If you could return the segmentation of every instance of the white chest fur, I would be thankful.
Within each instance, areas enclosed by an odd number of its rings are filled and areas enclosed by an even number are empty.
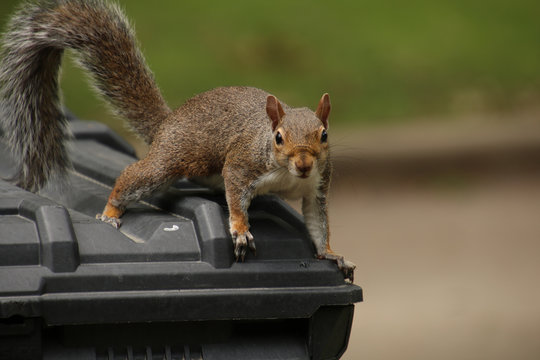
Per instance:
[[[276,194],[285,198],[293,200],[301,198],[313,193],[319,186],[321,179],[320,174],[316,171],[312,172],[311,176],[304,179],[292,174],[285,168],[280,168],[265,174],[260,177],[255,184],[255,188],[254,195],[260,195],[270,193]]]

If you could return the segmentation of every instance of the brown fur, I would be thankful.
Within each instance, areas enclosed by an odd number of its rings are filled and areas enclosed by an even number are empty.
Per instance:
[[[330,109],[329,95],[322,95],[316,113],[306,108],[291,108],[263,90],[247,87],[223,87],[199,94],[174,111],[169,110],[137,46],[131,27],[117,7],[98,0],[58,0],[33,4],[17,13],[8,31],[4,54],[7,59],[2,65],[2,95],[10,99],[23,99],[11,113],[7,132],[17,133],[22,127],[16,120],[20,109],[29,105],[31,100],[24,98],[25,86],[36,91],[35,99],[46,99],[35,106],[60,112],[54,96],[58,97],[57,80],[60,53],[56,53],[50,67],[49,89],[36,82],[23,81],[14,86],[9,83],[11,69],[23,73],[25,62],[38,66],[45,64],[37,55],[65,48],[74,48],[82,66],[89,71],[98,90],[151,146],[145,158],[127,167],[118,178],[100,218],[117,227],[128,204],[145,197],[179,177],[201,177],[219,174],[223,177],[230,218],[230,231],[234,242],[236,259],[243,259],[248,247],[255,252],[255,244],[250,233],[247,210],[253,197],[267,192],[303,199],[303,210],[307,226],[320,258],[331,257],[343,271],[346,277],[352,280],[354,266],[330,250],[328,235],[327,197],[331,174],[328,144],[325,137]],[[47,144],[34,138],[24,144],[22,154],[29,148],[44,153],[48,151],[65,159],[61,136]],[[34,118],[23,118],[24,127],[49,129],[60,120],[45,112]],[[25,181],[28,189],[42,186],[49,173]],[[23,162],[35,174],[36,163],[23,158]],[[30,44],[21,56],[21,44]],[[57,169],[66,168],[62,163]]]

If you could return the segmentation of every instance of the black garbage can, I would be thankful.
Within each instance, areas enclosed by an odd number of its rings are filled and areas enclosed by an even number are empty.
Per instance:
[[[95,122],[71,121],[74,137],[69,146],[74,169],[70,172],[68,185],[62,188],[51,186],[35,195],[0,180],[0,359],[89,359],[179,359],[338,359],[346,349],[352,323],[354,303],[362,301],[362,288],[345,282],[334,262],[316,259],[302,217],[278,197],[266,196],[255,199],[249,210],[251,229],[257,243],[257,255],[248,254],[244,262],[236,263],[233,258],[232,242],[227,230],[227,210],[224,196],[185,180],[177,182],[166,191],[129,207],[120,230],[94,219],[101,212],[116,178],[127,165],[135,161],[134,153],[128,144],[103,125]],[[0,139],[0,177],[11,177],[15,170],[5,145]]]

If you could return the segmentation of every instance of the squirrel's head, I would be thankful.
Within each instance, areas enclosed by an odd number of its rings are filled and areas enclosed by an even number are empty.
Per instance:
[[[271,95],[267,97],[266,111],[271,123],[273,134],[273,146],[275,158],[280,166],[287,167],[290,173],[301,178],[308,178],[312,174],[322,168],[321,164],[327,161],[328,153],[328,118],[331,106],[328,94],[324,94],[320,100],[316,112],[303,108],[288,109],[286,114],[277,98]]]

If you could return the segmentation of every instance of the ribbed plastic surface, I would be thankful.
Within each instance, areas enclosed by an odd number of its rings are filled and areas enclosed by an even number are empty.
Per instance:
[[[257,245],[257,256],[248,254],[244,263],[234,263],[232,244],[228,231],[227,210],[224,196],[182,179],[163,193],[128,207],[120,231],[95,219],[95,215],[101,212],[116,178],[125,167],[134,161],[133,149],[108,129],[99,123],[72,121],[74,138],[69,150],[75,170],[70,172],[68,186],[59,189],[54,185],[36,195],[0,180],[0,360],[4,353],[16,358],[101,359],[171,359],[336,358],[346,347],[354,303],[362,300],[362,288],[344,282],[343,276],[334,263],[316,259],[301,216],[278,197],[268,196],[256,198],[249,210],[251,229]],[[5,147],[0,141],[0,177],[11,177],[15,170]],[[340,329],[331,332],[341,334],[335,339],[319,338],[334,321]],[[333,354],[327,354],[326,340],[336,345]],[[140,332],[160,334],[155,340],[151,335],[141,337]],[[335,317],[322,316],[330,311]],[[260,357],[265,353],[274,357]]]

